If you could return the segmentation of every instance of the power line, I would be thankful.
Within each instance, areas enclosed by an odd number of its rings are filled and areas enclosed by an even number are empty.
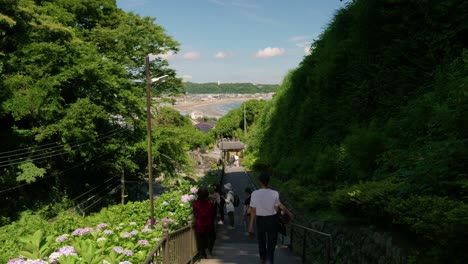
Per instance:
[[[52,178],[62,174],[67,171],[74,169],[84,164],[84,161],[83,163],[76,165],[72,167],[66,169],[57,173],[57,174],[41,178],[33,182],[29,183],[27,183],[15,186],[7,189],[1,190],[0,189],[0,193],[1,193],[16,189],[26,185],[32,184],[37,182],[42,181],[46,179]]]
[[[14,150],[4,152],[0,152],[0,158],[1,159],[23,155],[40,151],[44,151],[51,150],[57,148],[63,147],[64,145],[57,142],[53,142],[55,143],[50,143],[36,146],[30,147]],[[107,131],[102,134],[96,139],[85,142],[73,142],[68,145],[73,146],[71,147],[79,146],[93,142],[116,134],[119,133],[126,131],[126,129],[120,128],[119,128],[111,130]],[[2,154],[6,154],[13,153],[16,152],[24,152],[22,153],[21,153],[6,155],[1,156]],[[49,145],[54,145],[56,146],[46,148],[42,148],[42,147],[47,146],[51,146]]]
[[[89,193],[98,188],[107,183],[111,180],[117,178],[114,176],[108,179],[103,183],[102,184],[95,187],[76,197],[72,199],[74,201]]]
[[[55,150],[48,153],[45,153],[35,154],[31,156],[18,158],[7,160],[0,161],[0,168],[18,164],[22,163],[29,160],[34,161],[34,160],[38,160],[69,153],[69,151],[60,149],[61,150]],[[105,136],[95,139],[95,140],[82,143],[71,146],[72,150],[77,148],[78,147],[98,141],[100,141],[104,139],[112,136],[119,133],[121,133],[125,130],[121,130]],[[1,156],[0,159],[2,158]]]
[[[61,171],[57,173],[56,174],[41,178],[35,181],[34,182],[21,184],[13,187],[2,190],[0,190],[0,193],[6,192],[12,190],[17,189],[26,185],[28,185],[36,183],[40,181],[54,177],[55,177],[64,173],[65,172],[76,168],[79,167],[92,160],[103,156],[105,154],[101,154],[88,161],[86,161],[68,168]],[[1,165],[0,168],[2,167]]]
[[[77,204],[78,208],[80,208],[80,210],[85,212],[89,209],[91,208],[99,202],[103,200],[106,196],[100,196],[102,197],[98,197],[98,198],[96,201],[82,209],[79,207],[84,204],[84,202]],[[114,188],[110,188],[109,189],[110,185],[108,186],[100,192],[98,194],[100,194],[106,191],[108,191],[107,195],[109,195],[114,191],[120,187],[120,184],[118,184],[113,187]],[[85,201],[86,202],[97,196],[97,194],[96,193],[95,195],[89,198]]]

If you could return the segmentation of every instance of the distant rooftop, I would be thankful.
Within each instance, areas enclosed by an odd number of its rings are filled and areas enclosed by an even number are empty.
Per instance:
[[[219,148],[222,150],[237,150],[244,149],[244,144],[242,142],[238,141],[222,141],[224,142],[220,142]]]

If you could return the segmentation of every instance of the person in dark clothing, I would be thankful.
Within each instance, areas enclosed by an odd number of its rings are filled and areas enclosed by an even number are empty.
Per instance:
[[[216,184],[214,187],[215,191],[218,195],[217,196],[217,201],[219,201],[216,205],[218,212],[217,212],[219,215],[219,220],[217,223],[221,225],[225,224],[224,223],[224,212],[225,202],[223,198],[224,197],[224,193],[222,188],[220,184]]]
[[[193,212],[195,219],[195,231],[198,251],[201,258],[207,258],[206,248],[210,254],[211,255],[214,244],[215,236],[214,224],[216,212],[216,210],[212,202],[208,199],[209,193],[206,187],[201,186],[198,190],[197,195],[198,196],[193,205]]]
[[[245,235],[249,235],[248,231],[250,218],[251,216],[251,210],[250,205],[252,189],[248,187],[244,189],[244,191],[247,198],[246,198],[244,202],[243,213],[243,217],[245,228]]]

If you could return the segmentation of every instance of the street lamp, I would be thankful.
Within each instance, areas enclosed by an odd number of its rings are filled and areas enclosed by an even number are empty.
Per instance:
[[[150,204],[150,226],[153,227],[154,223],[154,203],[153,180],[153,175],[152,170],[153,164],[152,155],[151,132],[151,91],[151,84],[156,82],[165,80],[169,75],[165,75],[155,78],[151,79],[150,74],[150,69],[149,65],[150,60],[148,55],[145,59],[146,83],[146,90],[147,112],[147,133],[148,155],[148,173]]]

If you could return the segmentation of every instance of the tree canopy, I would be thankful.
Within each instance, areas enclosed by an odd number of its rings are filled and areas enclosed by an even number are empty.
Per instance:
[[[152,87],[154,95],[177,92],[182,80],[175,77],[175,71],[167,67],[167,61],[157,57],[159,53],[178,52],[179,43],[168,36],[163,28],[155,24],[155,19],[123,11],[117,7],[114,0],[79,0],[75,1],[61,0],[0,0],[0,128],[2,143],[0,147],[0,184],[5,192],[1,198],[2,214],[17,210],[15,206],[31,207],[36,203],[28,198],[37,195],[45,201],[66,195],[74,197],[95,185],[103,182],[124,168],[138,177],[147,169],[138,162],[145,157],[146,114],[145,109],[145,90],[142,84],[135,84],[133,80],[143,80],[145,56],[151,54],[150,72],[153,76],[170,75],[169,81]],[[15,188],[24,183],[40,181],[38,185]],[[12,204],[8,201],[18,194],[23,198]]]

